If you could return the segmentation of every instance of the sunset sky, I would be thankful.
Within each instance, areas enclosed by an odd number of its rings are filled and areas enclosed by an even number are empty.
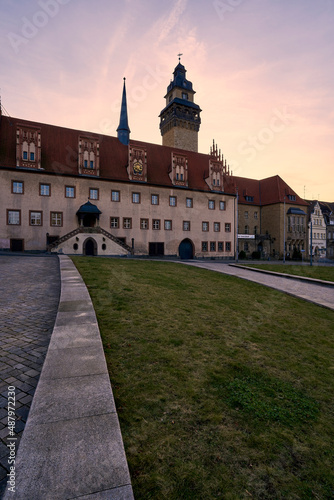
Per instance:
[[[0,0],[0,83],[2,104],[10,116],[82,130],[115,135],[118,124],[123,81],[126,76],[129,122],[132,139],[161,144],[158,115],[165,105],[164,95],[178,61],[178,52],[196,91],[195,101],[202,109],[202,123],[199,135],[199,152],[208,153],[214,138],[235,175],[259,179],[278,174],[303,198],[334,202],[334,0],[45,0]]]

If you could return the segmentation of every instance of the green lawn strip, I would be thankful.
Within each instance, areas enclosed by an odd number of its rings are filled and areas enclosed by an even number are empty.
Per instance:
[[[333,327],[334,313],[259,285],[209,271],[166,262],[86,258],[73,258],[88,287],[98,319],[134,489],[135,499],[230,499],[257,498],[328,499],[333,497],[334,485],[333,469],[334,456],[333,381],[334,366]]]
[[[301,265],[279,264],[242,264],[248,267],[288,274],[317,279],[334,282],[334,266],[317,266]]]

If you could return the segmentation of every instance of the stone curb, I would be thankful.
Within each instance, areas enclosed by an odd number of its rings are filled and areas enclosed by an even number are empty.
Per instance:
[[[16,478],[15,493],[7,490],[3,500],[59,500],[79,498],[83,499],[134,500],[129,471],[101,339],[95,313],[88,291],[80,275],[69,257],[59,255],[61,276],[61,294],[58,312],[48,351],[34,397],[25,429],[21,440],[16,462]]]
[[[309,282],[313,284],[317,284],[332,287],[334,287],[334,282],[317,279],[313,278],[305,277],[283,273],[276,272],[263,269],[254,268],[238,264],[233,264],[232,262],[229,266],[243,269],[270,275],[291,279],[298,280],[304,282]]]

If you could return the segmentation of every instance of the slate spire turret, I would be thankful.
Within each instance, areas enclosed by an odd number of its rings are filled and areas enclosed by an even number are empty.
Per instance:
[[[130,129],[128,123],[127,105],[126,92],[125,77],[124,79],[123,90],[121,108],[119,125],[117,129],[117,136],[120,142],[124,144],[124,145],[128,145],[129,144],[130,134]]]

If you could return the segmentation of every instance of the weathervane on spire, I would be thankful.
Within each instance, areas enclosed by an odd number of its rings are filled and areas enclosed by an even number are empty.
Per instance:
[[[178,54],[179,62],[180,63],[181,56],[184,54],[180,53]]]

